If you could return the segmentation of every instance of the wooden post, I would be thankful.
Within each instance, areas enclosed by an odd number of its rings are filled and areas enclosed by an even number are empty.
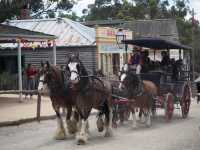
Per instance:
[[[126,44],[125,43],[125,48],[126,58],[126,62],[128,65],[128,52],[127,54],[128,49],[128,45]]]
[[[181,56],[182,52],[181,54],[181,49],[179,49],[179,60],[182,59],[182,54]]]
[[[37,112],[36,116],[38,121],[40,122],[41,110],[41,95],[38,91],[37,105]]]
[[[21,59],[21,47],[20,42],[22,41],[18,40],[17,43],[18,41],[18,87],[20,92],[19,95],[19,99],[21,103],[22,101],[22,74]]]
[[[56,65],[56,42],[57,41],[53,40],[53,64]]]
[[[192,11],[192,79],[194,82],[195,78],[195,54],[194,41],[194,20],[195,22],[194,17],[194,8]]]

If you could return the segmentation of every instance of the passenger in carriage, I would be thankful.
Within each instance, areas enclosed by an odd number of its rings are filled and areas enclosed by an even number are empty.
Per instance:
[[[178,72],[178,78],[180,79],[186,74],[183,74],[185,73],[181,74],[183,71],[184,70],[183,67],[183,61],[184,60],[180,59],[176,61],[176,64]]]
[[[142,61],[141,63],[142,58],[141,51],[141,47],[134,47],[135,51],[133,49],[132,54],[132,55],[129,61],[129,65],[131,65],[132,69],[135,69],[136,70],[136,74],[140,74],[141,70],[141,65]]]
[[[151,61],[149,57],[149,53],[148,50],[145,50],[142,54],[142,61],[141,66],[142,64],[142,68],[141,72],[143,73],[147,73],[150,69]]]
[[[168,52],[164,51],[161,52],[162,59],[160,65],[161,65],[161,69],[167,71],[168,73],[169,70],[167,69],[171,68],[169,66],[171,65],[170,62],[171,64]]]
[[[177,81],[178,79],[178,72],[179,74],[178,69],[177,63],[174,58],[173,60],[172,58],[171,62],[172,70],[172,79],[173,81]]]
[[[162,58],[161,63],[161,67],[164,67],[165,68],[170,65],[170,59],[169,55],[166,51],[162,51],[161,54]]]

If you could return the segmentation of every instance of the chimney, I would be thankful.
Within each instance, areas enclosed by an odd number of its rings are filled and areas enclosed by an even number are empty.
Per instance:
[[[31,19],[30,15],[29,4],[25,4],[20,11],[20,15],[18,19],[20,20]]]

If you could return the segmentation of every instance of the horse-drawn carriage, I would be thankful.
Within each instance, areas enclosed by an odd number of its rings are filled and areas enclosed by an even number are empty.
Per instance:
[[[157,53],[166,50],[169,54],[171,49],[178,49],[179,53],[178,60],[172,59],[169,56],[170,62],[167,66],[157,65],[157,67],[152,67],[144,73],[141,72],[139,75],[140,80],[143,81],[145,80],[153,82],[156,86],[158,90],[156,95],[152,95],[153,99],[153,103],[151,104],[152,112],[156,112],[156,108],[161,108],[165,110],[165,117],[167,121],[171,120],[173,115],[174,109],[180,109],[182,113],[182,117],[185,118],[188,116],[191,100],[191,83],[190,83],[192,76],[191,69],[191,48],[180,44],[175,43],[160,39],[144,38],[143,39],[129,40],[125,40],[124,43],[147,48],[154,50],[154,65],[155,63],[155,53],[157,50]],[[129,100],[123,97],[123,95],[120,95],[114,94],[116,107],[115,111],[116,115],[115,116],[115,120],[121,120],[121,121],[125,120],[130,113],[128,113],[128,107]],[[172,60],[174,62],[172,64],[171,61]]]
[[[105,131],[105,136],[107,137],[112,136],[112,126],[114,122],[115,124],[119,115],[121,120],[128,119],[130,113],[132,113],[133,124],[132,125],[133,128],[137,127],[137,123],[135,113],[138,108],[140,109],[140,114],[145,116],[147,126],[151,126],[151,112],[155,112],[156,108],[165,108],[165,115],[167,120],[170,120],[172,116],[175,104],[181,105],[180,106],[183,118],[186,118],[189,112],[191,93],[190,81],[191,77],[189,64],[184,71],[178,71],[178,76],[175,76],[177,80],[173,80],[170,70],[159,71],[157,68],[146,73],[142,73],[137,75],[127,67],[125,71],[121,73],[120,80],[115,81],[102,79],[97,76],[90,75],[77,55],[73,55],[69,57],[64,71],[55,66],[51,66],[48,62],[42,66],[38,89],[40,92],[47,85],[53,108],[56,113],[58,120],[58,130],[55,135],[55,139],[66,139],[65,127],[60,113],[60,108],[62,107],[67,109],[66,121],[69,134],[76,134],[77,142],[79,144],[85,144],[87,141],[89,133],[88,126],[88,119],[93,108],[99,110],[99,113],[97,121],[97,127],[99,132]],[[123,42],[126,44],[133,44],[142,47],[146,47],[154,49],[190,49],[190,48],[177,44],[161,40],[157,40],[141,39],[139,40],[128,40]]]

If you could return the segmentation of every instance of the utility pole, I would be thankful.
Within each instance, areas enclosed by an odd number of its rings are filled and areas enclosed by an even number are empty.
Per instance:
[[[195,16],[194,11],[194,9],[192,9],[192,62],[191,60],[192,64],[192,72],[193,76],[192,74],[193,79],[192,77],[193,81],[195,80],[195,54],[194,39],[194,33],[195,21],[194,14]]]

